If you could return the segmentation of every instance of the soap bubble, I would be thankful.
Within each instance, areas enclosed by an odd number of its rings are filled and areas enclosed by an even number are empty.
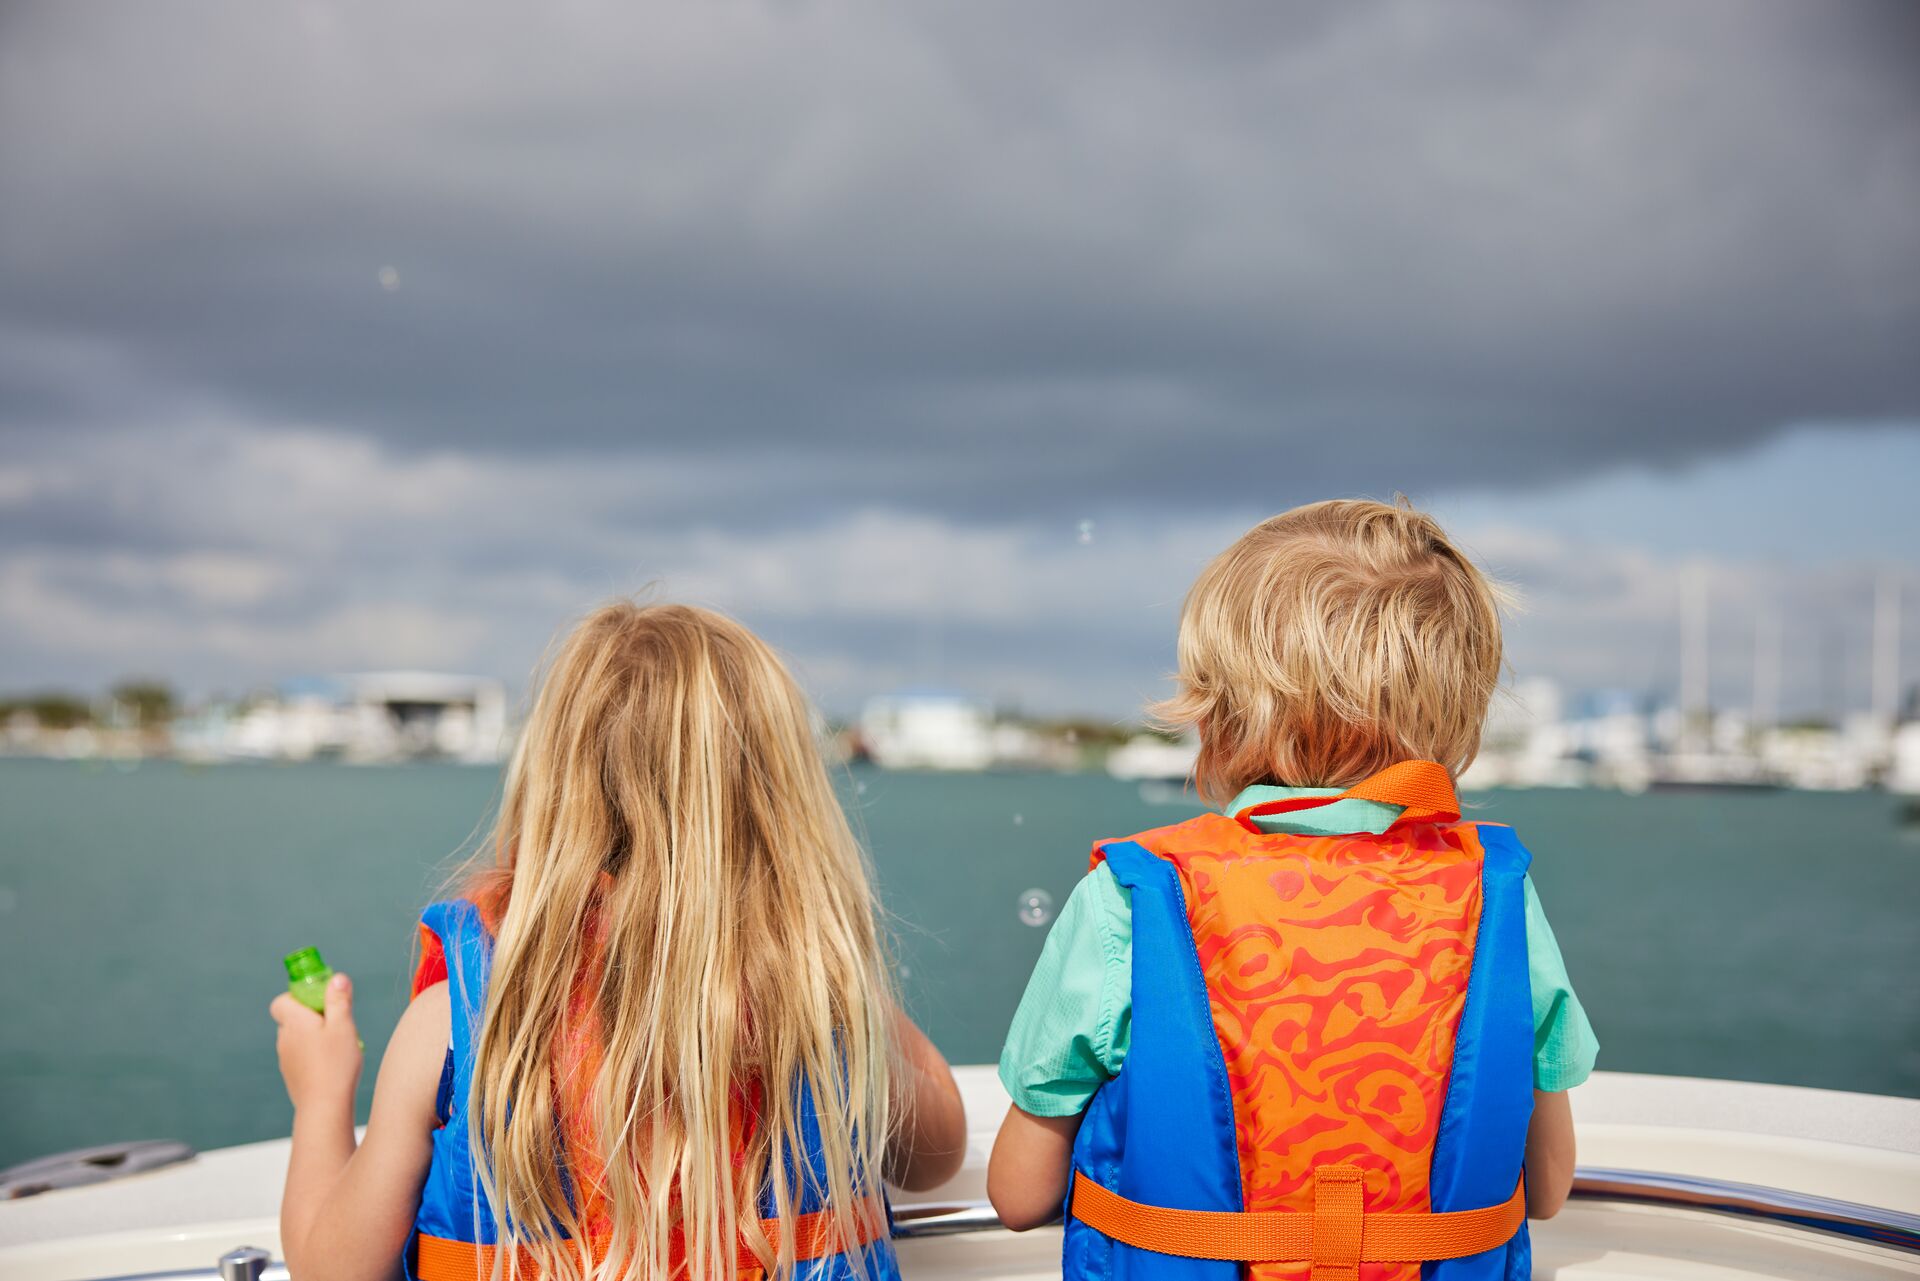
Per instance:
[[[380,287],[387,292],[397,291],[400,286],[400,277],[396,268],[390,265],[384,265],[378,269],[377,277]]]
[[[1031,888],[1022,892],[1018,900],[1017,912],[1020,920],[1030,927],[1038,927],[1046,924],[1053,918],[1054,906],[1051,895],[1039,888]]]
[[[897,966],[897,974],[899,979],[903,981],[907,980],[911,978],[911,969],[907,966],[903,964]]]
[[[1090,519],[1083,519],[1078,523],[1077,540],[1081,545],[1090,544],[1094,539],[1095,523]]]
[[[855,785],[855,791],[856,795],[865,795],[868,789],[867,784],[864,780],[856,780]]]

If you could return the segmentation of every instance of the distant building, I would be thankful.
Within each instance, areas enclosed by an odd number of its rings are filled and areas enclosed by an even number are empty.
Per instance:
[[[994,762],[996,751],[993,717],[986,706],[959,693],[931,691],[905,691],[868,700],[859,720],[859,741],[866,754],[880,767],[892,769],[983,770]]]
[[[1138,734],[1108,754],[1106,764],[1107,772],[1115,778],[1145,781],[1185,782],[1192,773],[1200,751],[1200,742],[1197,736],[1191,735],[1172,741],[1150,734]]]
[[[1910,720],[1899,726],[1893,736],[1890,765],[1887,776],[1887,787],[1892,791],[1909,794],[1920,794],[1920,720]]]
[[[1082,748],[1071,732],[1061,733],[1012,717],[996,718],[990,734],[993,767],[1006,769],[1070,771],[1081,766]]]
[[[1869,762],[1863,755],[1852,749],[1846,738],[1833,728],[1819,725],[1771,726],[1758,735],[1758,753],[1767,770],[1790,786],[1805,790],[1847,791],[1866,787],[1870,780]]]
[[[1577,786],[1587,780],[1587,762],[1575,755],[1570,725],[1562,719],[1563,695],[1557,683],[1541,677],[1518,681],[1511,689],[1494,695],[1483,728],[1480,753],[1459,780],[1463,789],[1474,790],[1491,787]]]
[[[286,681],[273,692],[230,709],[214,709],[176,735],[183,752],[200,757],[285,760],[334,759],[362,763],[417,759],[492,762],[503,758],[507,743],[506,695],[503,684],[493,679],[403,670]]]

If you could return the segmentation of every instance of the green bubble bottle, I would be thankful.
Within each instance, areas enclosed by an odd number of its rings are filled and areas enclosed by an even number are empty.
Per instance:
[[[333,973],[316,947],[307,947],[287,955],[284,960],[290,994],[299,1002],[315,1012],[324,1014],[326,999],[326,989]]]
[[[316,947],[307,947],[287,955],[284,960],[290,994],[299,1002],[315,1012],[325,1015],[326,991],[333,974]],[[361,1051],[365,1048],[364,1039],[356,1039]]]

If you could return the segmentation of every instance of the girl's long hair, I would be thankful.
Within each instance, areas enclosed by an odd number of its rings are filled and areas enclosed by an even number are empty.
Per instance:
[[[888,1127],[890,986],[864,859],[834,794],[817,745],[811,707],[774,652],[743,626],[712,612],[679,605],[614,602],[583,620],[554,653],[509,768],[491,853],[469,874],[467,892],[499,909],[493,963],[476,1053],[468,1123],[487,1212],[497,1225],[496,1276],[536,1268],[543,1277],[733,1277],[738,1243],[746,1240],[777,1275],[789,1273],[795,1256],[794,1213],[808,1170],[801,1087],[816,1110],[825,1181],[815,1188],[843,1248],[885,1231],[873,1218]],[[782,1227],[770,1240],[761,1230],[758,1201],[768,1187]]]

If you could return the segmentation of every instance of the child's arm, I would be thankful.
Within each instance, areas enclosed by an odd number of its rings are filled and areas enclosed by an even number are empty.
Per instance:
[[[1527,1211],[1530,1218],[1551,1219],[1564,1205],[1572,1185],[1576,1156],[1575,1133],[1567,1091],[1548,1092],[1535,1090],[1533,1111],[1527,1138],[1524,1162],[1527,1191]]]
[[[987,1175],[987,1193],[1004,1226],[1014,1231],[1024,1231],[1047,1224],[1059,1217],[1067,1193],[1073,1147],[1082,1116],[1035,1117],[1014,1106],[1009,1109],[996,1138]]]
[[[1600,1046],[1567,974],[1565,963],[1530,876],[1523,881],[1529,976],[1534,1018],[1534,1110],[1527,1139],[1525,1160],[1528,1212],[1532,1217],[1547,1218],[1558,1212],[1570,1192],[1575,1161],[1575,1136],[1567,1091],[1588,1079]]]
[[[885,1174],[889,1182],[907,1191],[926,1191],[947,1182],[959,1171],[966,1154],[966,1124],[962,1100],[950,1068],[943,1055],[907,1015],[895,1007],[892,1031],[896,1066],[893,1107],[899,1119],[888,1148]]]
[[[281,1247],[291,1273],[306,1281],[383,1281],[397,1275],[431,1156],[431,1134],[439,1122],[434,1107],[449,1037],[449,1006],[444,982],[422,992],[402,1015],[383,1058],[364,1141],[355,1149],[354,1098],[361,1058],[351,1007],[351,986],[345,975],[336,975],[328,990],[324,1017],[283,994],[273,1002],[281,1067],[295,1111],[292,1148],[281,1210]]]
[[[1006,1226],[1019,1232],[1050,1223],[1060,1216],[1071,1175],[1073,1145],[1085,1110],[1100,1088],[1120,1072],[1131,1009],[1131,898],[1104,866],[1095,868],[1075,887],[1050,931],[1006,1038],[999,1073],[1012,1101],[995,1141],[986,1178],[989,1198]]]

